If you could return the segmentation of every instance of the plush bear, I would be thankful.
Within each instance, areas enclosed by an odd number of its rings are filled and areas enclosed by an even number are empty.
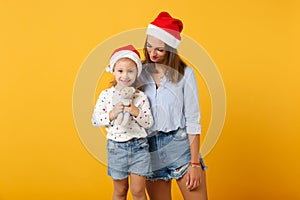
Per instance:
[[[119,93],[117,91],[115,94],[113,98],[113,103],[117,103],[117,102],[121,101],[122,102],[124,106],[129,106],[134,93],[135,93],[135,88],[131,87],[125,87],[121,89]],[[130,119],[130,113],[126,112],[122,112],[120,113],[119,113],[115,120],[114,124],[120,125],[122,126],[126,126],[128,123]],[[116,104],[112,104],[114,105]]]

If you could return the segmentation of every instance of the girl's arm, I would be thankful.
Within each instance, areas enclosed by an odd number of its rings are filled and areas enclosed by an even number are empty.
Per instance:
[[[92,115],[92,122],[93,126],[97,127],[110,125],[110,119],[109,112],[107,109],[107,101],[109,97],[108,92],[109,91],[105,90],[101,92],[94,108],[94,111]]]
[[[150,106],[147,96],[144,93],[140,98],[138,107],[137,107],[131,102],[130,106],[129,107],[125,107],[124,110],[125,111],[129,112],[138,123],[141,126],[145,128],[150,128],[153,124],[153,118],[151,113]]]

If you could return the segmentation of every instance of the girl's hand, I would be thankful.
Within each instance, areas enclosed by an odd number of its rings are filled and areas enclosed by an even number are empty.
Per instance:
[[[200,184],[202,182],[202,178],[201,174],[203,169],[200,167],[194,167],[190,166],[187,173],[187,179],[186,183],[187,189],[191,191],[192,190],[196,189]]]
[[[125,112],[129,112],[132,116],[137,117],[138,116],[140,111],[138,107],[136,107],[131,101],[129,106],[125,106],[124,109]]]
[[[123,112],[124,108],[123,103],[121,102],[117,102],[119,103],[115,104],[114,108],[110,111],[109,115],[110,121],[111,121],[116,118],[119,113],[122,112]]]

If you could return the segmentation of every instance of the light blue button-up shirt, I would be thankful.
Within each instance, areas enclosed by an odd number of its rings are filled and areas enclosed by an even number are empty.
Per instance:
[[[166,76],[162,79],[161,86],[157,89],[153,79],[151,75],[146,66],[143,66],[142,72],[139,78],[140,82],[144,85],[144,92],[148,97],[150,104],[151,109],[154,120],[154,124],[151,128],[147,130],[149,135],[153,135],[157,131],[169,132],[170,131],[176,130],[179,128],[186,128],[187,134],[201,134],[200,115],[200,110],[198,100],[198,89],[196,80],[195,75],[193,71],[190,67],[186,67],[184,75],[182,79],[177,83],[173,83],[168,80]]]

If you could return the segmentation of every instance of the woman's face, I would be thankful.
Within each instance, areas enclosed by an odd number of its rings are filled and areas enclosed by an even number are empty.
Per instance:
[[[147,46],[147,51],[149,55],[151,61],[155,63],[161,64],[165,64],[164,63],[166,55],[165,43],[158,39],[152,36],[148,35],[147,39],[146,48]]]

